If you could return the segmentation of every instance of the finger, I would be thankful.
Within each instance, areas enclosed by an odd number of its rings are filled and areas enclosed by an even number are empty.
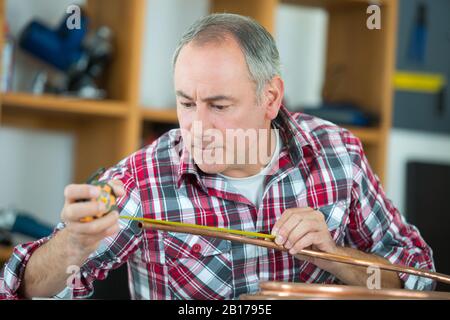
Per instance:
[[[274,226],[273,226],[271,234],[275,236],[277,236],[278,233],[280,228],[291,216],[295,212],[300,208],[289,208],[291,209],[286,209],[281,215],[279,219],[275,222]]]
[[[85,217],[97,216],[98,215],[106,212],[106,205],[101,202],[93,200],[94,201],[77,202],[67,205],[62,215],[62,220],[66,222],[73,221],[77,222],[81,219]]]
[[[100,189],[98,186],[94,186],[86,184],[71,184],[65,187],[64,194],[66,201],[66,203],[72,203],[78,200],[89,199],[93,199],[97,198],[100,194]]]
[[[320,237],[320,233],[318,232],[310,232],[304,236],[298,241],[294,244],[294,246],[288,252],[292,255],[296,254],[302,250],[314,244],[319,241]]]
[[[287,237],[285,245],[286,248],[289,249],[295,246],[296,243],[306,235],[310,233],[316,232],[321,230],[319,222],[317,220],[310,218],[306,219],[304,219],[298,223],[295,227]]]
[[[284,223],[277,226],[277,232],[276,236],[275,241],[278,245],[284,245],[287,239],[292,230],[299,224],[302,219],[301,215],[291,214],[287,220]]]
[[[125,195],[125,189],[122,181],[120,180],[114,179],[116,180],[112,180],[108,181],[108,183],[112,188],[114,193],[117,197],[121,197]]]
[[[104,232],[115,224],[118,224],[118,219],[119,215],[117,211],[114,211],[100,218],[86,223],[80,222],[72,222],[69,227],[75,232],[82,235],[96,235],[101,236]]]
[[[314,212],[314,210],[308,207],[306,208],[294,208],[288,209],[281,215],[280,219],[277,220],[272,229],[272,235],[277,235],[282,227],[293,215],[299,215],[304,216],[308,214],[309,213]]]
[[[118,223],[117,223],[105,230],[103,238],[104,238],[116,235],[120,230],[120,227]]]

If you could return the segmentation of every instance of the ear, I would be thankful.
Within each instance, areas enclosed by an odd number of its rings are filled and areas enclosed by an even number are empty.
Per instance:
[[[284,82],[280,76],[276,76],[266,85],[264,93],[264,102],[266,109],[266,117],[269,121],[275,119],[278,114],[281,105],[283,100],[284,94]]]

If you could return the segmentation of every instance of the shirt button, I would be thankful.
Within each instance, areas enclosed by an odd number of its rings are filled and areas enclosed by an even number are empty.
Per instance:
[[[199,253],[201,249],[201,245],[196,243],[196,245],[195,243],[192,247],[192,252],[195,253]]]

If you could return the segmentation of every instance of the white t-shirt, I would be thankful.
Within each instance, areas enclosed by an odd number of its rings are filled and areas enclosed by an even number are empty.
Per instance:
[[[278,158],[281,148],[282,142],[278,130],[275,130],[276,140],[276,146],[274,152],[270,161],[268,165],[261,170],[258,174],[252,176],[240,178],[236,178],[223,175],[224,174],[218,174],[221,176],[230,184],[249,200],[258,207],[259,207],[263,194],[263,182],[265,177],[270,170],[274,162]]]

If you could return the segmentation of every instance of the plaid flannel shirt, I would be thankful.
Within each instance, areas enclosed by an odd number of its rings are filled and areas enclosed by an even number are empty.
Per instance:
[[[120,179],[124,184],[127,194],[118,200],[119,211],[125,215],[268,233],[287,208],[306,207],[318,208],[324,215],[330,232],[337,245],[351,247],[387,258],[390,262],[418,268],[434,269],[431,251],[415,227],[409,224],[387,198],[378,179],[372,171],[364,154],[360,140],[346,130],[326,121],[301,113],[290,114],[284,106],[273,123],[280,131],[283,147],[279,155],[279,170],[265,177],[263,198],[259,209],[218,175],[206,174],[200,171],[184,147],[179,129],[171,130],[153,143],[136,152],[108,170],[101,179]],[[334,276],[310,263],[296,259],[285,252],[203,236],[139,229],[136,222],[120,219],[121,230],[117,235],[104,239],[98,248],[81,267],[79,275],[58,297],[86,298],[92,294],[94,280],[105,278],[110,270],[128,262],[130,292],[133,299],[234,299],[245,293],[257,292],[259,281],[276,281],[318,283],[339,283]],[[33,252],[63,228],[64,224],[60,223],[51,237],[17,246],[11,258],[0,273],[0,298],[20,298],[17,293],[28,261]],[[399,274],[405,288],[424,290],[433,288],[433,281],[411,275]]]

